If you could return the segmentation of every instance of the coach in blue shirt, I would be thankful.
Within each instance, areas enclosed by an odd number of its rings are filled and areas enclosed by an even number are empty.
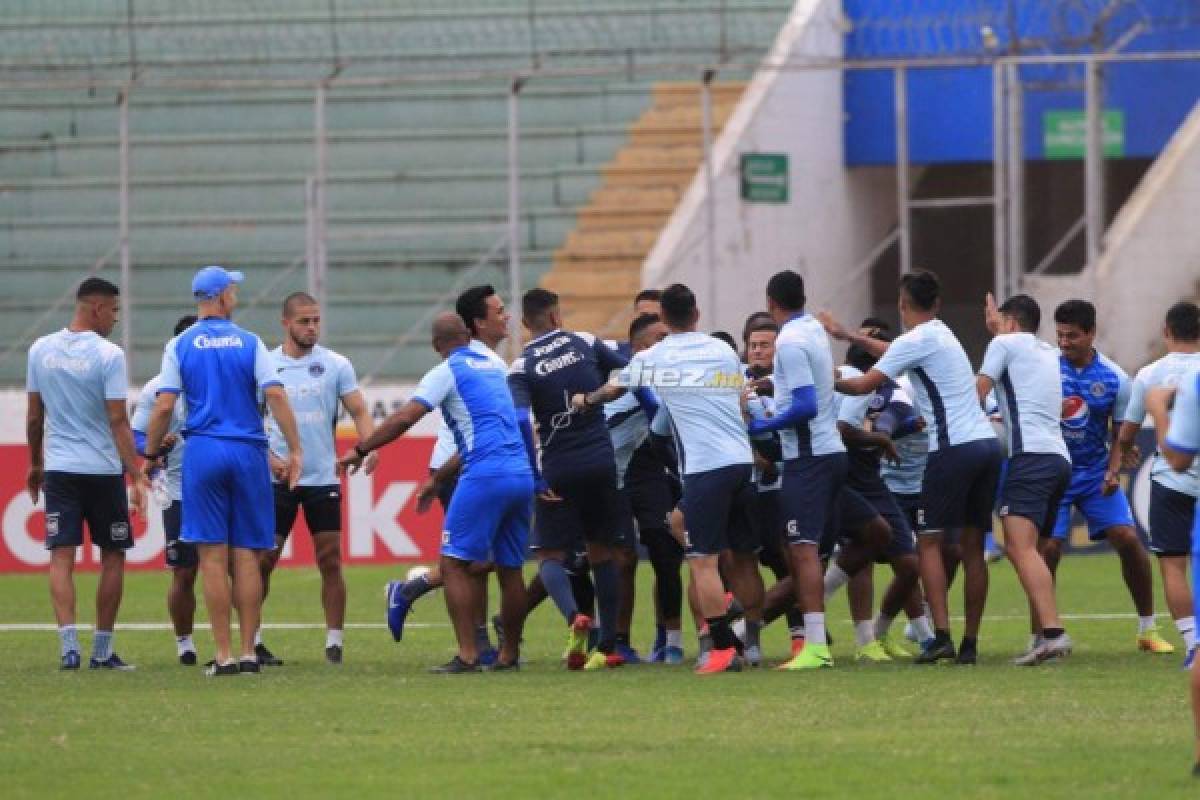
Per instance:
[[[260,623],[262,586],[257,553],[274,545],[274,514],[266,435],[258,403],[260,389],[288,444],[288,457],[282,480],[293,488],[301,473],[302,453],[294,416],[285,392],[272,367],[270,356],[260,338],[230,322],[243,274],[212,266],[201,269],[193,279],[192,292],[197,302],[199,322],[166,344],[155,407],[148,427],[145,451],[149,465],[161,457],[160,448],[179,393],[186,394],[188,411],[183,433],[187,441],[183,469],[184,520],[181,541],[197,545],[207,604],[217,651],[210,675],[228,675],[259,671],[253,640]],[[232,660],[230,637],[230,600],[238,609],[242,649],[240,664]],[[232,550],[233,591],[229,583],[230,546]]]

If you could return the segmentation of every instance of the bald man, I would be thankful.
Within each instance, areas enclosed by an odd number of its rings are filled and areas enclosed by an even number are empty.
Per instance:
[[[486,574],[472,568],[472,563],[494,562],[501,591],[501,616],[506,634],[493,670],[517,669],[525,600],[521,569],[524,561],[532,510],[533,473],[508,387],[505,366],[470,348],[470,333],[458,313],[440,313],[432,324],[432,346],[444,360],[424,376],[408,403],[384,420],[376,430],[339,459],[339,471],[355,471],[371,452],[398,438],[431,410],[439,407],[455,438],[463,465],[455,492],[446,513],[440,563],[448,608],[460,651],[451,661],[431,671],[449,674],[480,672],[475,632],[475,611],[484,593]],[[392,622],[393,591],[400,582],[389,584],[389,626]]]

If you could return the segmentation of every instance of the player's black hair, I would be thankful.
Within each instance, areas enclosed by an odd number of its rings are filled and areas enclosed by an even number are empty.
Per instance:
[[[522,300],[522,309],[523,319],[531,321],[537,319],[550,310],[559,305],[559,298],[556,293],[542,288],[533,288],[524,294]]]
[[[628,337],[630,341],[634,340],[643,330],[660,321],[660,315],[652,313],[642,313],[631,322],[628,332]]]
[[[88,277],[81,282],[77,290],[76,295],[76,300],[83,300],[87,298],[100,296],[109,297],[115,297],[120,295],[118,287],[112,283],[104,279],[96,277]]]
[[[725,331],[716,331],[709,334],[714,338],[721,340],[727,344],[736,352],[737,348],[735,341],[729,333]]]
[[[311,295],[304,291],[298,291],[290,293],[284,300],[282,307],[282,314],[284,318],[290,318],[297,306],[308,305],[318,305],[317,300]]]
[[[887,321],[878,317],[868,316],[862,320],[859,326],[862,329],[872,329],[881,332],[890,330],[891,326]],[[892,340],[889,337],[888,341]]]
[[[1165,320],[1166,327],[1172,338],[1179,341],[1194,342],[1200,339],[1200,308],[1194,303],[1187,301],[1182,301],[1175,304],[1168,310]]]
[[[467,288],[458,296],[455,306],[455,310],[465,323],[472,335],[477,333],[475,321],[479,319],[485,319],[487,315],[487,299],[497,293],[492,285],[479,285]]]
[[[747,317],[743,326],[743,342],[747,341],[750,333],[755,330],[757,325],[764,322],[769,322],[773,324],[773,320],[769,312],[765,311],[757,311],[752,313]]]
[[[1094,332],[1096,325],[1096,308],[1091,302],[1081,299],[1071,299],[1059,304],[1054,313],[1054,319],[1057,324],[1076,326],[1086,333]]]
[[[174,328],[173,334],[177,336],[197,322],[198,318],[196,315],[190,314],[181,317],[177,322]]]
[[[899,288],[917,308],[926,311],[932,311],[940,298],[941,290],[940,280],[934,272],[926,270],[919,270],[902,275],[899,282]]]
[[[778,325],[773,320],[765,319],[755,323],[747,329],[746,336],[747,341],[751,334],[759,332],[769,332],[778,333],[780,329]]]
[[[846,355],[846,363],[865,373],[875,366],[878,359],[871,352],[856,344],[852,344],[848,349]],[[887,342],[893,341],[893,337],[889,332],[876,329],[876,334],[872,337]],[[861,327],[873,327],[865,324]]]
[[[660,298],[663,321],[668,325],[675,328],[683,328],[691,324],[693,316],[697,309],[697,303],[695,295],[686,285],[678,284],[673,284],[662,291]]]
[[[641,290],[635,297],[634,302],[635,307],[640,302],[647,300],[656,302],[660,302],[662,293],[660,290],[651,288]]]
[[[802,276],[791,270],[786,270],[777,273],[770,278],[766,287],[767,297],[773,301],[781,308],[786,311],[803,311],[806,301],[804,282]]]
[[[1027,294],[1017,294],[1007,299],[998,309],[1000,313],[1016,321],[1022,331],[1036,334],[1040,326],[1041,314],[1040,307],[1036,300]]]

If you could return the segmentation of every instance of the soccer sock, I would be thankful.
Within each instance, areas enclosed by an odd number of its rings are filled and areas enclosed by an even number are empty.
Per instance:
[[[106,631],[96,630],[93,643],[92,654],[92,658],[98,661],[104,661],[111,657],[112,653],[112,649],[113,631]]]
[[[1058,628],[1045,628],[1043,631],[1043,635],[1046,640],[1052,640],[1057,639],[1066,633],[1062,627]]]
[[[666,630],[664,626],[660,624],[656,624],[656,633],[654,642],[652,647],[652,651],[660,650],[666,646]]]
[[[262,641],[261,628],[256,630],[254,638],[254,646],[257,647],[262,645]]]
[[[805,631],[808,639],[811,643],[824,646],[827,642],[825,626],[825,614],[822,612],[805,612],[804,617]]]
[[[343,631],[339,629],[327,629],[326,645],[325,643],[326,648],[333,647],[343,647]]]
[[[682,649],[682,631],[678,629],[666,631],[666,647],[673,647]]]
[[[824,596],[826,600],[830,599],[839,589],[849,581],[849,575],[835,563],[832,563],[825,572],[824,581]]]
[[[1157,626],[1154,615],[1148,616],[1139,616],[1138,621],[1138,633],[1141,634],[1156,629]]]
[[[570,625],[578,613],[570,579],[562,562],[554,559],[544,559],[539,564],[538,573],[547,592]]]
[[[61,656],[65,656],[69,652],[74,652],[79,653],[81,649],[76,626],[73,624],[58,627],[58,632],[60,643]]]
[[[785,617],[789,630],[792,634],[795,639],[795,630],[799,628],[799,636],[803,638],[803,615],[801,611],[793,605],[785,613]]]
[[[177,649],[177,654],[181,655],[187,652],[195,653],[196,649],[191,634],[188,635],[176,637]]]
[[[1184,640],[1185,648],[1189,651],[1195,647],[1195,616],[1190,616],[1175,620],[1176,628]]]
[[[610,652],[615,641],[615,630],[619,605],[619,577],[616,563],[611,560],[592,565],[592,570],[600,621],[600,639],[599,648],[604,652]]]
[[[745,636],[743,640],[746,647],[761,647],[760,637],[763,623],[754,621],[747,621],[745,628]]]
[[[492,649],[492,645],[490,640],[488,627],[486,624],[476,625],[475,632],[476,647],[481,652]]]
[[[858,621],[854,622],[856,645],[862,647],[874,641],[876,637],[874,624],[869,620]]]
[[[405,581],[401,587],[400,593],[410,604],[414,602],[425,594],[431,591],[436,587],[431,586],[427,574],[421,574],[415,578]]]
[[[792,640],[798,640],[805,639],[805,629],[802,623],[800,626],[789,626],[789,635]]]
[[[977,649],[977,642],[976,638],[964,636],[961,641],[959,650],[973,650]],[[1059,629],[1061,636],[1061,629]]]
[[[910,621],[917,636],[918,642],[923,642],[927,641],[935,636],[935,632],[927,614],[924,614]]]
[[[722,615],[717,617],[705,618],[712,641],[712,647],[716,650],[722,650],[734,647],[736,646],[736,639],[733,634],[726,617]]]
[[[876,639],[884,639],[887,635],[894,620],[894,616],[890,616],[880,613],[876,618],[874,624],[874,634]]]

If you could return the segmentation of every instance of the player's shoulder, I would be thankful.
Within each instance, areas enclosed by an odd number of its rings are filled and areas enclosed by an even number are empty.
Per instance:
[[[1103,353],[1096,351],[1096,357],[1094,363],[1096,369],[1102,374],[1106,376],[1110,376],[1120,381],[1127,381],[1129,378],[1128,373],[1117,363]]]
[[[583,341],[583,343],[588,346],[594,346],[597,341],[597,337],[592,333],[585,331],[573,331],[569,334]]]
[[[124,357],[124,350],[117,344],[104,337],[97,335],[94,339],[92,346],[99,357],[107,363],[115,359]]]

